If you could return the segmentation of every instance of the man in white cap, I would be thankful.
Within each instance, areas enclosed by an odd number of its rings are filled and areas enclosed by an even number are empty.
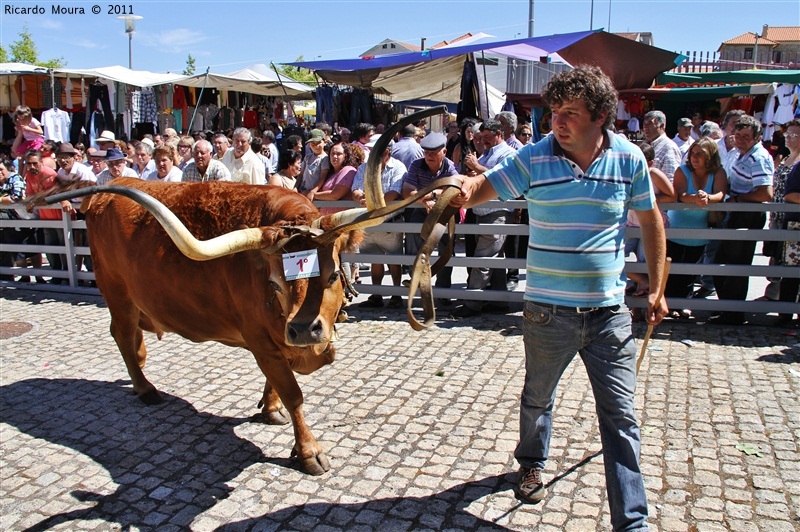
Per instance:
[[[677,123],[677,132],[675,136],[672,140],[678,147],[680,149],[682,160],[685,159],[690,147],[694,143],[694,139],[692,137],[692,129],[693,127],[692,120],[684,117],[679,119]]]
[[[402,194],[403,198],[417,195],[418,191],[437,179],[457,175],[458,173],[453,162],[446,158],[446,136],[441,133],[431,133],[423,138],[420,145],[423,150],[423,158],[415,160],[410,166],[403,180]],[[439,189],[418,198],[417,202],[423,205],[424,209],[417,208],[412,211],[409,222],[414,223],[422,223],[438,198]],[[435,286],[439,288],[451,288],[452,267],[444,267],[437,276]],[[407,234],[413,244],[409,248],[415,255],[422,246],[422,237],[418,234]],[[448,245],[448,238],[446,234],[439,243],[439,253]],[[449,306],[449,299],[438,299],[437,303],[441,306]]]
[[[105,129],[101,134],[96,140],[97,148],[104,151],[116,147],[116,139],[114,133]]]

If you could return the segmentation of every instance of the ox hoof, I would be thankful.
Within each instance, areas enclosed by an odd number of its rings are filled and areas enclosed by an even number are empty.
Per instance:
[[[140,400],[147,405],[154,405],[158,404],[163,403],[164,400],[156,390],[151,390],[138,396]]]
[[[285,425],[289,423],[290,419],[285,409],[282,408],[274,411],[262,412],[262,416],[263,420],[266,424],[275,425]]]
[[[330,462],[324,453],[320,451],[318,454],[308,458],[299,458],[300,466],[301,470],[305,473],[314,476],[318,476],[322,475],[331,469]],[[292,457],[297,457],[296,449],[292,451]]]

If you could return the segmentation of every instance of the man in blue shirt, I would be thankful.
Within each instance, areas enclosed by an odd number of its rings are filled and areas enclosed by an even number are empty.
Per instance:
[[[552,413],[558,380],[577,352],[581,356],[591,383],[597,405],[612,525],[615,530],[647,530],[647,500],[639,465],[640,435],[634,408],[636,349],[631,327],[631,315],[624,302],[624,231],[628,208],[635,209],[640,222],[651,287],[661,286],[666,244],[662,218],[657,208],[644,157],[636,146],[610,131],[616,113],[617,96],[611,80],[597,67],[581,66],[553,77],[542,95],[552,112],[552,134],[535,145],[527,145],[484,174],[464,178],[463,192],[450,203],[454,206],[472,206],[494,198],[508,200],[523,195],[527,198],[530,223],[523,330],[526,360],[526,374],[521,403],[520,440],[514,455],[520,465],[516,493],[526,502],[540,502],[546,494],[540,474],[548,457]],[[646,318],[649,324],[659,323],[669,310],[663,299],[657,308],[655,290],[648,296]]]
[[[744,114],[735,124],[734,144],[739,153],[730,161],[728,169],[730,188],[729,202],[748,203],[758,203],[771,201],[773,197],[773,181],[774,165],[772,157],[761,142],[762,132],[761,123],[753,117]],[[755,252],[756,242],[751,240],[728,240],[720,242],[714,261],[719,264],[751,264]],[[745,276],[729,276],[715,275],[713,278],[719,300],[745,300],[749,287],[749,278]],[[766,222],[766,214],[762,212],[732,211],[726,224],[727,228],[762,229]],[[710,320],[709,323],[725,325],[742,325],[745,320],[743,312],[727,311]]]

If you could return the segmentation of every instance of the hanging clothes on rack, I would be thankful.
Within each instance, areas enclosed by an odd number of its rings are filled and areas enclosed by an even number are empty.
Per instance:
[[[97,149],[96,138],[99,137],[103,130],[114,130],[114,116],[111,108],[109,91],[108,86],[98,80],[89,85],[89,105],[87,109],[87,120],[85,129],[88,133],[90,146]],[[98,110],[98,103],[100,107]]]
[[[70,141],[70,131],[71,121],[69,113],[58,108],[54,108],[49,110],[44,111],[41,116],[41,121],[44,133],[45,140],[54,140],[60,142],[66,142]]]

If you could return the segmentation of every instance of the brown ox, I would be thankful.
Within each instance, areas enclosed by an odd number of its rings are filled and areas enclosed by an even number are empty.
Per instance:
[[[342,221],[343,212],[321,218],[313,204],[304,197],[279,187],[214,182],[165,184],[122,178],[111,183],[143,191],[163,204],[167,209],[185,225],[162,223],[136,202],[118,195],[98,194],[83,200],[97,284],[111,312],[111,332],[125,361],[135,392],[148,405],[161,401],[157,391],[142,372],[147,356],[142,330],[158,334],[171,331],[196,342],[213,341],[250,350],[266,378],[261,410],[268,423],[286,423],[284,405],[295,428],[294,452],[306,473],[321,474],[331,466],[303,418],[303,396],[292,371],[307,375],[334,360],[334,324],[344,298],[339,272],[339,253],[352,250],[362,235],[359,229],[335,234],[322,243],[290,226],[318,226],[325,230]],[[313,249],[318,251],[320,276],[287,282],[284,278],[281,253]],[[193,237],[201,241],[210,241],[212,250],[194,248],[210,242],[185,242]],[[292,241],[280,241],[294,234]]]

